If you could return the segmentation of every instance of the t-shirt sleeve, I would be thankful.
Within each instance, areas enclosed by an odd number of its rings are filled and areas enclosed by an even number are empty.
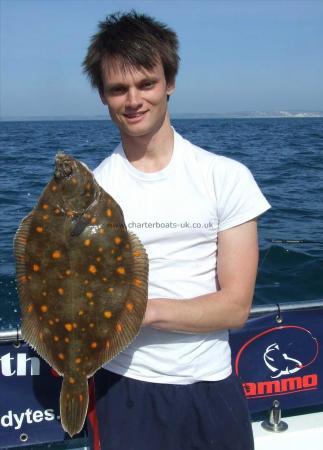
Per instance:
[[[241,224],[255,218],[263,213],[270,208],[270,205],[262,193],[253,176],[248,168],[239,162],[223,157],[220,164],[216,164],[213,176],[217,206],[218,224],[218,231],[222,231]]]

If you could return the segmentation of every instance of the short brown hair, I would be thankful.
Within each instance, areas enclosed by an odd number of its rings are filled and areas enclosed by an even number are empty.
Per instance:
[[[106,20],[99,23],[99,31],[93,36],[85,58],[83,62],[83,70],[89,78],[92,86],[102,92],[103,90],[102,73],[102,62],[105,61],[120,59],[123,63],[124,68],[143,68],[150,70],[160,61],[163,66],[166,82],[170,83],[174,81],[177,73],[179,64],[178,47],[178,41],[176,33],[164,24],[145,14],[139,14],[133,10],[127,13],[115,13],[107,16]]]

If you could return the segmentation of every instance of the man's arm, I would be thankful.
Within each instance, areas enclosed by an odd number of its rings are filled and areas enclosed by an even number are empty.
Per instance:
[[[243,326],[248,317],[252,301],[258,263],[258,252],[257,223],[255,219],[219,233],[218,240],[217,270],[220,291],[184,300],[162,299],[155,299],[149,300],[143,324],[163,330],[199,333],[209,332],[217,330],[236,328]]]

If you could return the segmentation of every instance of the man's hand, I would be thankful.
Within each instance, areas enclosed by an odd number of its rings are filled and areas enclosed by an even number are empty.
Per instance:
[[[248,317],[252,301],[258,265],[258,254],[257,223],[255,219],[219,233],[218,238],[217,272],[219,291],[197,297],[182,300],[166,299],[149,299],[143,324],[152,327],[164,330],[197,333],[204,333],[225,329],[237,328],[243,326]]]

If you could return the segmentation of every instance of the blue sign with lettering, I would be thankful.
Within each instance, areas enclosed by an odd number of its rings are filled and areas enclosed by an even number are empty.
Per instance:
[[[60,442],[70,438],[64,431],[61,426],[59,414],[59,397],[62,378],[56,375],[49,365],[44,361],[26,344],[0,344],[0,393],[1,397],[0,408],[0,448],[6,448],[50,442]],[[76,437],[83,436],[83,432]]]
[[[234,370],[241,379],[251,412],[263,411],[269,409],[275,399],[279,400],[282,409],[286,409],[323,404],[323,367],[320,346],[323,339],[323,310],[286,311],[281,315],[282,323],[277,323],[276,319],[277,313],[249,320],[243,329],[231,333],[230,338]]]

